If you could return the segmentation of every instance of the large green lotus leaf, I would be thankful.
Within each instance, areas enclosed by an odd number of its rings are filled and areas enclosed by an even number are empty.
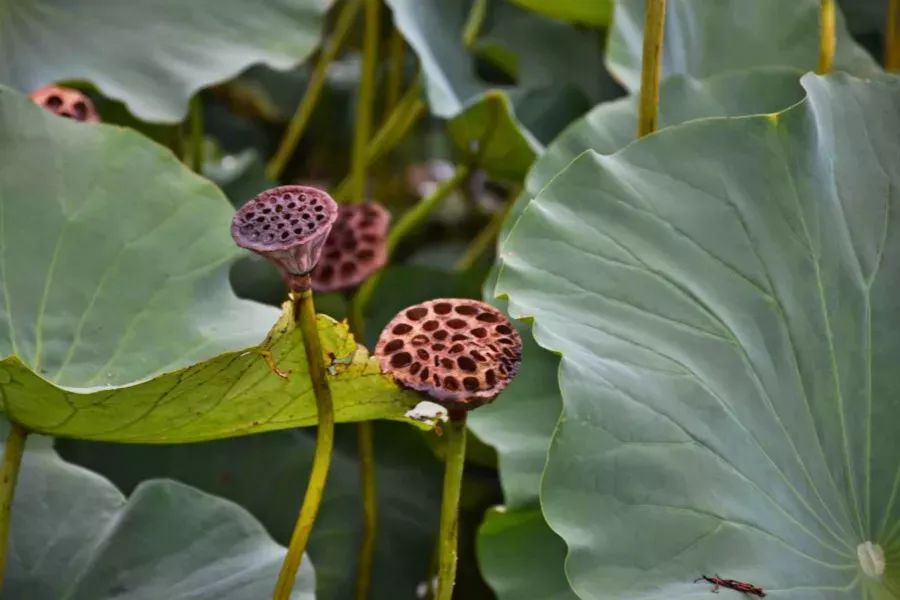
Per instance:
[[[735,119],[708,119],[661,131],[607,157],[588,151],[554,179],[528,207],[504,244],[498,290],[509,295],[512,314],[534,316],[537,342],[562,354],[560,381],[565,407],[549,454],[541,496],[545,517],[568,544],[567,575],[581,598],[707,598],[710,590],[691,581],[706,572],[763,585],[774,599],[896,598],[900,586],[900,467],[897,435],[900,346],[894,333],[900,314],[896,292],[900,262],[900,162],[900,78],[804,77],[807,100],[781,113]]]
[[[792,68],[766,67],[718,74],[701,80],[685,75],[673,75],[662,82],[660,93],[659,128],[665,128],[699,118],[736,116],[777,112],[803,99],[803,91],[798,81],[803,72]],[[535,162],[528,174],[525,187],[505,222],[503,236],[505,237],[529,201],[561,170],[584,151],[590,149],[602,154],[611,154],[636,139],[639,95],[634,94],[613,102],[602,103],[565,129]]]
[[[262,345],[224,353],[207,360],[124,387],[102,387],[74,389],[58,387],[38,376],[16,356],[0,361],[0,391],[7,416],[30,429],[54,436],[118,442],[173,443],[214,439],[316,424],[317,410],[308,373],[301,332],[294,324],[288,304],[284,313]],[[381,373],[378,363],[363,346],[357,346],[346,325],[320,314],[318,326],[327,362],[332,353],[337,363],[330,368],[329,384],[333,395],[336,421],[343,422],[389,418],[401,420],[421,399],[418,394],[398,388],[390,377]],[[275,374],[265,358],[267,352],[280,370],[289,374],[285,379]]]
[[[556,0],[552,2],[545,0],[509,0],[523,7],[553,18],[596,26],[607,26],[613,13],[612,0]]]
[[[478,559],[485,577],[499,599],[560,600],[576,600],[577,596],[571,590],[562,568],[549,570],[547,565],[562,565],[566,554],[566,547],[562,540],[548,527],[538,507],[509,510],[501,507],[488,512],[478,534]]]
[[[56,444],[62,456],[106,476],[128,493],[147,478],[168,477],[236,502],[251,512],[280,544],[288,543],[304,491],[315,446],[314,431],[296,429],[205,443],[161,446],[121,445],[60,439]],[[417,431],[403,424],[382,422],[374,424],[379,519],[371,600],[414,598],[417,584],[426,579],[435,539],[440,505],[442,468]],[[323,500],[309,544],[309,554],[316,573],[316,597],[320,600],[343,600],[354,597],[362,517],[355,427],[338,427],[336,445]]]
[[[101,125],[86,125],[53,116],[13,91],[0,89],[0,154],[5,158],[0,178],[0,352],[0,387],[6,413],[35,431],[116,441],[189,441],[313,423],[315,414],[299,331],[275,309],[234,297],[228,282],[229,264],[241,255],[230,238],[231,206],[216,187],[185,169],[169,151],[128,130]],[[362,348],[358,353],[346,327],[320,316],[320,329],[326,351],[342,358],[353,355],[354,363],[338,366],[332,382],[339,420],[400,417],[418,399],[384,378]],[[282,369],[292,371],[287,381],[273,374],[258,351],[261,341]]]
[[[0,82],[27,92],[58,80],[90,80],[107,96],[123,101],[136,116],[147,121],[178,121],[185,115],[190,97],[204,87],[230,79],[253,64],[262,63],[282,70],[302,62],[318,44],[325,14],[333,0],[270,0],[260,3],[237,0],[155,0],[70,2],[66,0],[0,0],[0,53],[6,58],[0,65]]]
[[[546,523],[540,513],[538,492],[549,446],[562,406],[557,380],[558,358],[534,343],[529,324],[515,323],[523,339],[523,359],[519,374],[494,402],[471,413],[468,418],[469,428],[482,440],[492,445],[497,451],[498,467],[505,505],[491,510],[478,530],[478,557],[482,573],[500,600],[521,598],[548,599],[574,598],[564,574],[565,545]],[[492,298],[496,275],[495,268],[484,285],[486,299],[505,312],[507,303]]]
[[[472,412],[468,418],[469,428],[483,441],[497,450],[499,471],[506,507],[519,508],[537,504],[540,481],[550,443],[562,406],[557,383],[558,358],[544,350],[534,342],[528,325],[516,323],[523,340],[522,367],[517,376],[495,401]],[[504,302],[494,301],[495,307],[506,310]]]
[[[820,0],[695,0],[670,0],[667,5],[666,25],[662,52],[663,78],[678,72],[702,78],[724,71],[765,66],[791,66],[805,71],[814,69],[818,61]],[[608,68],[629,91],[638,91],[640,81],[645,0],[618,0],[606,53]],[[877,71],[876,63],[850,36],[839,10],[836,27],[837,37],[835,69],[867,74]]]
[[[490,548],[522,548],[520,540],[524,536],[553,535],[536,508],[524,508],[537,505],[539,486],[551,437],[562,406],[556,379],[558,359],[533,343],[530,328],[520,327],[525,345],[522,370],[508,390],[515,402],[496,402],[470,415],[470,424],[478,435],[497,448],[500,459],[500,473],[508,511],[495,516],[504,523],[489,530],[486,523],[479,537],[490,536]],[[803,99],[803,90],[799,83],[800,72],[792,69],[771,68],[716,75],[701,81],[677,74],[662,83],[660,125],[666,127],[705,116],[722,116],[775,112]],[[535,163],[526,179],[526,186],[505,225],[507,232],[527,204],[555,174],[585,150],[592,149],[605,154],[612,153],[634,140],[638,98],[634,96],[614,102],[602,104],[570,126]],[[483,553],[482,570],[500,595],[515,599],[518,588],[505,586],[506,581],[526,581],[531,578],[565,582],[563,571],[564,553],[548,551],[541,545],[529,547],[528,556],[541,566],[541,570],[513,561],[488,560]],[[488,283],[486,295],[492,296],[493,285]],[[521,515],[530,510],[527,519]],[[518,410],[525,403],[528,409]]]
[[[12,519],[3,598],[37,600],[109,600],[125,598],[137,600],[257,600],[270,596],[285,552],[249,513],[233,503],[173,481],[159,480],[142,483],[127,499],[113,484],[99,475],[61,460],[46,439],[31,437],[26,450],[12,508]],[[291,599],[314,600],[314,576],[308,560],[303,562]]]

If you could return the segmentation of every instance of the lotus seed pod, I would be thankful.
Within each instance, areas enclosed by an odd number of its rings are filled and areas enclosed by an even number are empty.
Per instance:
[[[340,206],[337,219],[325,244],[320,261],[312,273],[312,286],[316,292],[327,292],[350,289],[358,285],[372,274],[384,266],[387,258],[386,238],[390,221],[390,213],[378,203],[370,202],[363,204],[349,204]]]
[[[77,90],[53,85],[48,85],[31,93],[30,98],[37,104],[59,116],[69,118],[81,122],[99,122],[100,119],[91,100],[81,92]]]
[[[451,411],[470,410],[493,400],[515,376],[521,362],[522,343],[518,332],[501,312],[486,303],[465,299],[437,299],[412,306],[398,313],[381,333],[376,349],[382,371],[391,374],[400,385],[422,392]]]
[[[291,291],[299,292],[309,288],[310,280],[309,274],[317,264],[323,247],[338,213],[338,206],[326,192],[312,187],[293,185],[272,188],[259,194],[241,207],[234,215],[231,228],[232,237],[239,246],[253,251],[272,261],[281,273]]]

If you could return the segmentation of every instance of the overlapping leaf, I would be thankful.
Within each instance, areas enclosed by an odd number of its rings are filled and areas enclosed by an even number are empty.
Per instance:
[[[479,164],[499,177],[522,176],[541,145],[534,135],[538,132],[549,139],[570,120],[578,116],[593,103],[617,93],[616,87],[604,79],[594,38],[584,32],[501,3],[493,8],[500,13],[495,28],[487,30],[477,49],[492,55],[502,54],[511,60],[503,62],[516,81],[516,85],[498,85],[489,83],[478,76],[474,54],[463,45],[462,33],[470,4],[460,0],[387,0],[397,25],[418,56],[424,74],[430,110],[437,116],[451,119],[451,136],[464,153],[488,145],[491,149],[481,152]],[[572,64],[569,57],[579,55],[576,69],[559,67]],[[549,103],[560,109],[553,114],[545,109]],[[552,123],[545,123],[549,113]],[[557,114],[563,110],[567,117]]]
[[[0,352],[0,387],[6,413],[33,430],[59,435],[118,441],[190,441],[314,423],[315,414],[299,331],[273,308],[236,298],[228,285],[228,267],[240,255],[229,236],[231,207],[216,187],[186,170],[168,151],[125,129],[76,123],[48,114],[14,92],[0,89],[0,150],[5,162],[0,177]],[[418,398],[397,388],[354,343],[345,327],[321,316],[319,325],[326,351],[354,362],[336,366],[333,384],[338,420],[400,417]],[[290,377],[284,380],[272,372],[258,346],[275,322],[264,348]]]
[[[157,0],[70,2],[66,0],[0,0],[0,54],[6,58],[0,64],[0,82],[26,92],[59,80],[86,80],[95,84],[106,96],[123,101],[136,116],[147,121],[178,121],[185,115],[190,96],[205,87],[231,78],[257,62],[283,70],[299,63],[317,46],[325,14],[333,0],[268,0],[260,4],[241,0],[211,0],[199,1]]]
[[[285,552],[251,515],[237,505],[173,481],[159,480],[141,483],[128,499],[105,478],[61,460],[46,439],[30,438],[13,504],[8,561],[4,585],[4,597],[34,600],[109,600],[128,597],[136,600],[179,599],[206,600],[255,600],[269,596]],[[303,563],[291,599],[313,600],[314,576],[308,560]]]
[[[663,77],[681,73],[702,79],[723,71],[769,66],[789,66],[805,71],[814,69],[818,65],[820,0],[752,0],[670,0],[667,5],[666,27],[662,52]],[[619,0],[616,4],[613,26],[607,48],[607,63],[610,70],[629,91],[637,91],[640,79],[645,0]],[[877,72],[876,63],[851,37],[839,12],[837,22],[837,37],[835,68],[861,74]]]
[[[494,512],[480,533],[480,544],[485,549],[480,555],[484,573],[502,598],[515,598],[523,587],[535,587],[551,581],[564,582],[562,542],[555,536],[544,521],[537,506],[539,485],[552,435],[562,405],[557,385],[558,359],[532,343],[531,331],[521,331],[526,341],[522,373],[504,394],[510,401],[497,402],[472,414],[470,422],[474,432],[497,448],[506,504],[505,510]],[[803,98],[798,70],[772,68],[721,74],[701,81],[685,76],[672,76],[662,85],[660,125],[667,128],[696,118],[774,112],[793,104]],[[615,102],[602,104],[570,126],[535,163],[526,179],[526,187],[507,221],[506,230],[511,229],[516,217],[555,174],[585,150],[592,149],[602,154],[612,153],[634,140],[638,98],[633,96]],[[519,554],[525,561],[493,560],[493,553],[504,555]],[[545,543],[522,546],[523,539],[544,539]],[[487,284],[488,296],[493,294],[493,284]],[[553,585],[547,591],[560,589],[561,585]],[[532,567],[530,558],[542,568]]]
[[[690,581],[703,572],[754,582],[776,599],[894,598],[900,588],[900,503],[897,498],[900,447],[893,429],[898,417],[898,345],[894,333],[900,314],[896,293],[900,251],[897,222],[900,175],[900,82],[897,78],[805,77],[808,100],[779,114],[698,122],[658,132],[608,158],[589,152],[578,158],[531,203],[504,244],[499,290],[509,295],[512,313],[533,316],[538,343],[563,354],[560,377],[565,409],[552,446],[542,485],[542,506],[550,524],[568,543],[567,576],[581,598],[705,598],[710,590]]]
[[[158,446],[104,444],[62,439],[56,443],[63,457],[101,473],[128,492],[149,478],[168,477],[236,502],[251,512],[281,544],[288,543],[302,498],[315,446],[313,431],[283,431],[207,443]],[[426,579],[433,550],[440,507],[441,468],[418,432],[402,423],[375,423],[376,477],[379,515],[371,600],[414,599],[417,585]],[[316,599],[321,600],[343,600],[354,596],[362,517],[355,427],[338,427],[335,451],[322,504],[309,544],[309,554],[316,572]]]
[[[675,75],[663,81],[660,92],[659,129],[700,118],[736,116],[777,112],[801,100],[804,96],[798,80],[802,72],[792,68],[769,67],[721,73],[700,80],[684,75]],[[526,205],[555,175],[585,150],[591,149],[603,154],[613,153],[634,140],[637,133],[636,127],[639,96],[634,94],[616,101],[600,104],[566,129],[535,162],[526,179],[526,186],[504,225],[505,237]]]

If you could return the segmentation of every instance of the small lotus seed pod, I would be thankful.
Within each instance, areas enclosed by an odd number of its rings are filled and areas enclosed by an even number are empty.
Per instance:
[[[312,187],[293,185],[272,188],[259,194],[241,207],[234,215],[231,228],[232,237],[239,246],[253,251],[272,261],[281,273],[291,291],[298,292],[309,289],[310,283],[309,275],[319,260],[322,249],[338,213],[338,206],[326,192]]]
[[[328,292],[349,289],[358,285],[376,271],[383,267],[387,259],[386,240],[390,219],[390,213],[378,203],[371,202],[363,204],[349,204],[340,206],[337,219],[325,244],[320,261],[312,273],[312,286],[316,292]]]
[[[517,331],[500,311],[485,303],[466,299],[436,299],[412,306],[398,313],[381,333],[376,349],[382,371],[391,374],[400,385],[422,392],[452,412],[470,410],[493,400],[515,376],[521,362],[522,341]]]
[[[81,92],[77,90],[53,85],[48,85],[30,93],[31,100],[54,114],[81,122],[99,122],[100,119],[91,100]]]

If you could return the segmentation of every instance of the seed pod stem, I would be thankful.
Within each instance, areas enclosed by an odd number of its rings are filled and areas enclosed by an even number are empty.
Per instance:
[[[458,553],[458,537],[459,503],[465,458],[466,438],[466,410],[450,410],[450,419],[445,429],[447,443],[439,535],[438,586],[436,600],[451,600],[455,581]]]
[[[317,326],[313,293],[310,288],[290,295],[294,306],[294,317],[301,330],[317,409],[318,428],[312,468],[303,502],[278,579],[272,600],[289,600],[296,577],[323,495],[333,452],[334,440],[334,413],[331,393],[327,379],[326,368]]]
[[[25,445],[27,430],[15,422],[11,422],[0,467],[0,588],[2,586],[7,558],[8,543],[11,513],[11,508]]]

